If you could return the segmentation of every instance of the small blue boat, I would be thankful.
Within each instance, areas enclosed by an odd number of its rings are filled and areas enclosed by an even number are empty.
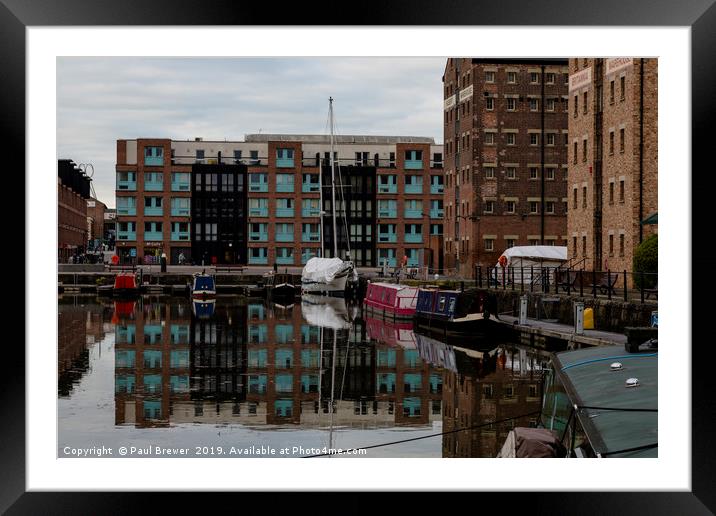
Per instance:
[[[197,319],[209,319],[213,316],[215,308],[216,303],[216,299],[210,299],[202,300],[194,299],[192,302],[192,307],[194,315]]]
[[[191,294],[192,298],[204,298],[216,296],[216,288],[214,276],[202,272],[193,274],[193,281],[191,287]]]

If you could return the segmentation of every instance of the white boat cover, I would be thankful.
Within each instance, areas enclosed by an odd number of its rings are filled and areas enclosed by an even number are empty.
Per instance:
[[[538,245],[536,246],[516,246],[507,249],[501,254],[507,258],[507,265],[516,265],[512,262],[518,259],[529,260],[534,262],[547,261],[563,262],[568,260],[567,246],[552,246]]]
[[[347,308],[343,299],[335,298],[323,298],[326,299],[326,303],[316,302],[308,302],[304,299],[301,304],[302,314],[308,324],[313,326],[324,327],[335,329],[349,329],[351,325],[348,316]]]
[[[302,280],[306,280],[323,283],[330,283],[335,277],[340,272],[351,266],[350,262],[345,262],[339,258],[328,258],[312,257],[305,265],[302,272]]]

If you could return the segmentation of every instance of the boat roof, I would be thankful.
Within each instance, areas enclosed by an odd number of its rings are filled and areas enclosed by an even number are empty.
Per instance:
[[[395,290],[411,289],[416,290],[419,288],[414,286],[408,285],[391,283],[379,282],[371,282],[370,285],[383,287]]]
[[[555,369],[562,380],[572,402],[580,406],[632,409],[658,409],[658,351],[627,353],[622,346],[601,346],[559,353],[552,358]],[[583,409],[579,417],[595,451],[603,455],[618,457],[658,457],[658,447],[611,455],[612,452],[658,443],[658,412]],[[637,377],[639,383],[638,387],[626,387],[626,380]],[[622,370],[612,371],[610,365],[619,361],[623,366]]]
[[[425,287],[421,287],[420,290],[423,291],[435,292],[444,293],[449,293],[460,294],[461,292],[462,291],[451,289],[445,289],[435,288]]]

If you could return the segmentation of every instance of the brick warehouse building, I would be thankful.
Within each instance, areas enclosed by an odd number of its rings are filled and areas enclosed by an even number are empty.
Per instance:
[[[333,256],[333,238],[331,214],[329,137],[324,135],[247,135],[245,141],[174,141],[167,139],[117,140],[117,248],[122,261],[154,262],[161,252],[166,252],[172,263],[177,264],[179,253],[199,264],[204,257],[210,263],[230,263],[302,265],[311,257],[320,255],[321,229],[324,233],[322,256]],[[443,175],[442,166],[442,145],[436,145],[432,138],[381,136],[336,136],[335,143],[339,251],[344,253],[349,235],[353,261],[359,266],[397,265],[403,256],[407,256],[409,265],[442,268]],[[237,228],[230,234],[222,230],[221,215],[236,222],[222,226]],[[203,176],[201,194],[197,189],[196,176]],[[321,217],[321,185],[323,189],[323,221]],[[232,189],[231,195],[223,195],[229,184]]]
[[[570,77],[569,88],[570,107],[569,120],[569,176],[568,193],[570,209],[568,216],[569,254],[571,261],[589,270],[631,271],[634,251],[641,241],[656,230],[639,222],[657,211],[657,59],[621,58],[600,59],[588,58],[571,58],[569,62]]]
[[[84,252],[87,241],[88,226],[87,221],[87,201],[90,197],[90,178],[79,169],[71,159],[60,159],[58,163],[58,257],[59,263],[66,263],[70,257]]]
[[[455,268],[463,275],[473,275],[475,265],[494,266],[504,249],[517,245],[566,245],[567,123],[567,97],[568,61],[564,59],[490,59],[448,58],[444,74],[445,217],[445,259],[447,269]]]

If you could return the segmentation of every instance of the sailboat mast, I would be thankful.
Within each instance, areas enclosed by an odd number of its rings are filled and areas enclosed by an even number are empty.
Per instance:
[[[329,97],[330,136],[330,162],[331,166],[332,200],[332,216],[333,238],[333,248],[334,257],[338,257],[338,241],[336,217],[336,207],[335,184],[335,171],[334,148],[334,135],[333,112],[333,101],[332,97]]]

